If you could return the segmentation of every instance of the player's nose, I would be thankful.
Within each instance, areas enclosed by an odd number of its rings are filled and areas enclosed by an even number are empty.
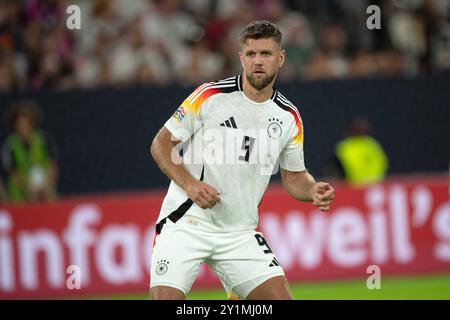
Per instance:
[[[254,65],[257,66],[262,66],[262,59],[260,55],[258,53],[255,57],[254,61]]]

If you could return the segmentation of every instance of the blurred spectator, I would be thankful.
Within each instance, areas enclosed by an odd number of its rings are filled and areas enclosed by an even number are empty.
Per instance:
[[[221,75],[221,71],[223,70],[224,61],[223,57],[208,50],[206,42],[202,38],[202,40],[191,43],[188,53],[188,61],[181,71],[181,76],[186,84],[193,85],[199,82],[208,82],[214,79],[219,79]]]
[[[153,8],[144,18],[143,32],[145,36],[153,41],[162,51],[168,60],[168,64],[174,77],[178,77],[182,69],[189,65],[189,61],[187,57],[187,53],[188,49],[187,44],[188,41],[195,41],[201,39],[204,34],[203,28],[197,24],[191,16],[182,10],[182,4],[181,0],[153,0]]]
[[[47,201],[55,199],[56,195],[56,187],[58,174],[56,150],[53,140],[49,134],[39,130],[41,119],[41,113],[39,108],[33,101],[25,100],[20,100],[12,104],[6,112],[5,120],[8,128],[11,132],[6,139],[2,147],[2,161],[4,169],[7,175],[7,191],[9,200],[15,202],[20,202]]]
[[[325,169],[325,175],[334,178],[344,178],[350,185],[357,186],[363,186],[383,180],[388,170],[388,159],[382,147],[373,137],[369,136],[369,124],[365,118],[357,117],[351,121],[346,137],[335,146],[335,153],[329,164]]]
[[[387,77],[402,74],[406,67],[403,55],[397,51],[389,50],[378,52],[369,52],[361,50],[352,55],[352,58],[350,62],[350,75],[353,77],[373,77],[378,76]]]
[[[311,62],[306,71],[305,76],[309,79],[336,78],[343,78],[349,74],[349,65],[347,57],[345,56],[346,36],[344,31],[341,25],[334,23],[330,23],[321,30],[320,39],[320,50],[314,53]]]
[[[9,92],[23,86],[24,68],[23,69],[24,57],[20,52],[22,49],[22,40],[23,36],[21,24],[23,16],[21,13],[20,6],[18,1],[6,0],[1,2],[0,3],[0,92]]]
[[[432,61],[431,66],[436,69],[450,69],[450,0],[437,0],[433,1],[429,0],[427,3],[428,13],[429,12],[427,21],[429,26],[427,30],[427,42],[430,49],[430,58]]]
[[[0,53],[0,93],[4,93],[12,91],[14,84],[14,77],[12,67],[13,64],[11,55],[10,55],[6,53]]]
[[[315,43],[314,36],[307,18],[303,15],[301,13],[291,12],[284,17],[280,23],[280,27],[284,35],[283,42],[283,47],[286,51],[285,67],[280,70],[281,72],[280,77],[284,80],[296,79],[302,77],[305,72],[305,70],[310,62],[312,54],[315,48]]]
[[[405,56],[408,68],[407,69],[409,73],[414,74],[418,73],[420,66],[420,61],[426,54],[427,49],[425,23],[424,16],[416,13],[424,0],[419,0],[417,1],[394,1],[392,5],[389,24],[388,27],[393,47],[403,53]]]
[[[0,92],[52,89],[90,88],[108,85],[167,85],[173,82],[184,84],[221,78],[240,71],[238,47],[231,41],[242,27],[253,19],[270,19],[284,30],[283,44],[288,50],[286,65],[280,75],[280,80],[307,80],[356,77],[382,77],[396,75],[412,75],[450,69],[450,0],[304,0],[230,0],[224,1],[204,0],[79,0],[75,3],[81,7],[82,30],[68,30],[65,25],[67,0],[0,0]],[[368,30],[366,26],[367,8],[371,3],[381,7],[381,30]]]

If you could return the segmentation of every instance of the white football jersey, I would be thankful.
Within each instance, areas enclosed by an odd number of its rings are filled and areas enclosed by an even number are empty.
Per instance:
[[[303,125],[298,109],[276,90],[270,99],[261,103],[255,102],[246,97],[243,91],[241,75],[219,81],[207,83],[200,86],[186,99],[165,124],[166,128],[177,138],[183,142],[183,162],[187,170],[195,177],[211,185],[220,193],[221,201],[210,209],[202,209],[190,200],[185,191],[172,180],[167,194],[163,202],[157,225],[157,234],[169,218],[174,223],[181,219],[186,222],[205,227],[208,231],[221,232],[236,232],[254,230],[258,224],[258,208],[273,172],[278,171],[278,162],[282,169],[293,171],[305,171],[303,152]]]

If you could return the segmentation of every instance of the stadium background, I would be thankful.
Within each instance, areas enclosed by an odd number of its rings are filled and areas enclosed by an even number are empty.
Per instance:
[[[400,1],[207,1],[146,0],[140,1],[0,1],[0,112],[2,116],[11,101],[25,97],[38,101],[44,116],[44,128],[55,137],[59,153],[60,178],[59,182],[60,200],[52,204],[16,205],[2,204],[0,272],[0,297],[144,297],[149,273],[128,282],[101,281],[103,275],[92,272],[92,284],[79,291],[64,289],[64,283],[47,275],[52,269],[43,253],[37,256],[37,269],[29,272],[19,253],[6,260],[6,243],[11,243],[15,253],[23,249],[20,245],[21,231],[53,230],[60,242],[70,215],[80,208],[92,213],[99,207],[104,221],[101,230],[136,223],[143,230],[153,223],[168,180],[160,172],[149,156],[148,147],[157,131],[178,105],[199,83],[226,77],[239,72],[237,31],[251,19],[266,18],[278,23],[284,32],[288,58],[277,86],[299,108],[305,127],[305,160],[308,168],[317,177],[324,177],[324,168],[332,155],[335,144],[343,137],[349,121],[355,116],[363,116],[370,122],[372,135],[381,143],[389,157],[389,179],[385,184],[361,190],[352,190],[336,180],[337,192],[344,198],[335,208],[355,206],[369,227],[373,211],[365,199],[375,191],[390,199],[383,207],[387,217],[403,210],[410,221],[411,241],[417,248],[416,258],[401,262],[402,253],[390,241],[389,249],[399,254],[400,262],[391,257],[382,259],[382,290],[366,289],[366,267],[376,261],[376,254],[351,267],[331,265],[326,261],[311,270],[300,263],[292,273],[296,298],[450,298],[450,222],[448,202],[448,179],[450,128],[450,66],[449,1],[432,0]],[[271,189],[262,206],[263,215],[269,219],[274,211],[280,217],[279,224],[293,209],[310,222],[314,213],[308,205],[290,203],[285,197],[278,198],[279,176],[274,176]],[[218,287],[212,276],[203,276],[191,298],[226,298],[222,292],[202,293],[205,289]],[[81,30],[67,30],[65,23],[68,4],[78,4],[81,9]],[[371,4],[380,5],[382,18],[380,30],[368,30],[366,8]],[[421,202],[425,203],[428,220],[418,224]],[[37,280],[27,287],[24,273],[36,272]],[[405,201],[406,210],[392,204],[396,193]],[[70,265],[69,249],[64,247],[64,265]],[[8,133],[2,123],[0,137],[2,142]],[[116,253],[116,264],[124,260],[125,253]],[[284,261],[289,262],[294,254],[287,252]],[[428,251],[445,253],[428,257]],[[141,256],[149,256],[148,251],[138,251]],[[390,229],[392,238],[400,230]],[[328,220],[340,213],[331,211]],[[289,204],[277,206],[281,201]]]

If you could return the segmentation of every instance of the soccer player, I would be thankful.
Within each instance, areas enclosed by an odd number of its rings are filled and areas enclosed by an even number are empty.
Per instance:
[[[255,230],[258,224],[258,207],[269,182],[271,174],[278,160],[280,165],[283,186],[290,195],[299,201],[310,201],[322,211],[328,211],[335,192],[328,183],[316,182],[305,168],[303,154],[303,127],[299,110],[274,87],[276,77],[285,59],[285,52],[281,47],[281,33],[276,25],[268,21],[254,21],[246,26],[240,33],[240,58],[243,68],[243,74],[220,81],[207,83],[198,87],[181,105],[158,133],[151,145],[151,154],[162,171],[172,180],[157,221],[152,259],[150,292],[152,299],[183,299],[190,290],[202,263],[207,263],[220,279],[229,295],[235,294],[242,299],[291,299],[287,281],[281,266],[261,233]],[[180,155],[179,145],[183,145],[183,158]]]

